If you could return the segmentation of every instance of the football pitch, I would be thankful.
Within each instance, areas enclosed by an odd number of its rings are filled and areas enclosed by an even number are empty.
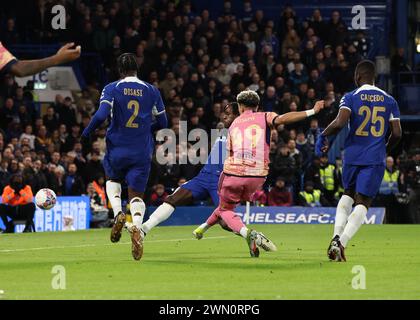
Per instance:
[[[410,225],[364,225],[347,250],[348,263],[335,263],[327,261],[326,252],[332,230],[331,225],[257,225],[256,229],[263,232],[277,244],[279,251],[271,253],[261,252],[260,259],[250,258],[245,241],[217,226],[207,232],[204,239],[199,241],[192,238],[193,226],[155,228],[145,239],[144,256],[140,262],[132,259],[129,235],[125,231],[119,244],[109,242],[109,229],[72,232],[0,235],[0,299],[212,299],[420,299],[420,226]],[[354,289],[352,284],[360,282],[361,270],[365,271],[366,289]]]

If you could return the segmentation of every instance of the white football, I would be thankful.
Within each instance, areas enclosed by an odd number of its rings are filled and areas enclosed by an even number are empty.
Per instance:
[[[46,188],[43,188],[38,191],[35,197],[35,202],[38,207],[45,210],[49,210],[49,209],[53,208],[56,203],[56,195],[54,191],[50,189]]]

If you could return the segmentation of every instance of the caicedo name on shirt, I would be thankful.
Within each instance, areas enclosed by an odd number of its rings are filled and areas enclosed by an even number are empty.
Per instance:
[[[383,95],[373,94],[374,95],[366,94],[362,94],[361,93],[360,98],[362,101],[377,102],[384,102],[384,97]]]
[[[143,90],[139,89],[125,88],[124,89],[124,95],[135,96],[142,96],[143,94]]]

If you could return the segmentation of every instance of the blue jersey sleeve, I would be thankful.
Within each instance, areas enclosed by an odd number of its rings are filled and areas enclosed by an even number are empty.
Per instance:
[[[348,110],[353,111],[352,101],[351,96],[351,94],[347,93],[342,98],[339,105],[339,109],[343,108]]]
[[[100,99],[100,105],[105,104],[106,104],[112,107],[114,99],[112,93],[112,92],[114,88],[113,82],[112,84],[109,84],[103,88]]]
[[[84,130],[81,136],[87,137],[95,130],[106,120],[110,113],[113,105],[112,91],[114,87],[112,84],[105,86],[102,92],[100,99],[100,103],[99,108],[91,120],[88,126]]]
[[[394,99],[392,100],[390,116],[389,121],[398,120],[400,119],[400,113],[398,104],[396,100]]]
[[[158,89],[154,87],[154,96],[155,94],[154,101],[154,105],[152,111],[156,119],[156,123],[152,126],[152,131],[153,131],[167,127],[168,123],[166,115],[165,108],[161,95]]]

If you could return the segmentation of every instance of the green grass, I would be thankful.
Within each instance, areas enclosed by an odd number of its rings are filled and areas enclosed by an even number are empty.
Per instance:
[[[139,262],[132,260],[128,235],[125,231],[120,244],[109,243],[109,229],[74,232],[0,235],[0,290],[4,291],[0,299],[420,299],[420,226],[367,225],[362,228],[347,251],[348,263],[332,263],[326,259],[326,250],[332,231],[332,225],[257,225],[256,229],[262,231],[278,244],[279,251],[274,253],[262,252],[259,259],[249,258],[245,241],[217,227],[211,229],[203,240],[193,240],[191,234],[193,227],[158,227],[147,236],[143,259]],[[54,265],[63,265],[66,271],[66,290],[54,290],[51,285],[54,274],[50,273]],[[366,290],[353,290],[352,285],[352,268],[356,265],[362,265],[366,270]]]

